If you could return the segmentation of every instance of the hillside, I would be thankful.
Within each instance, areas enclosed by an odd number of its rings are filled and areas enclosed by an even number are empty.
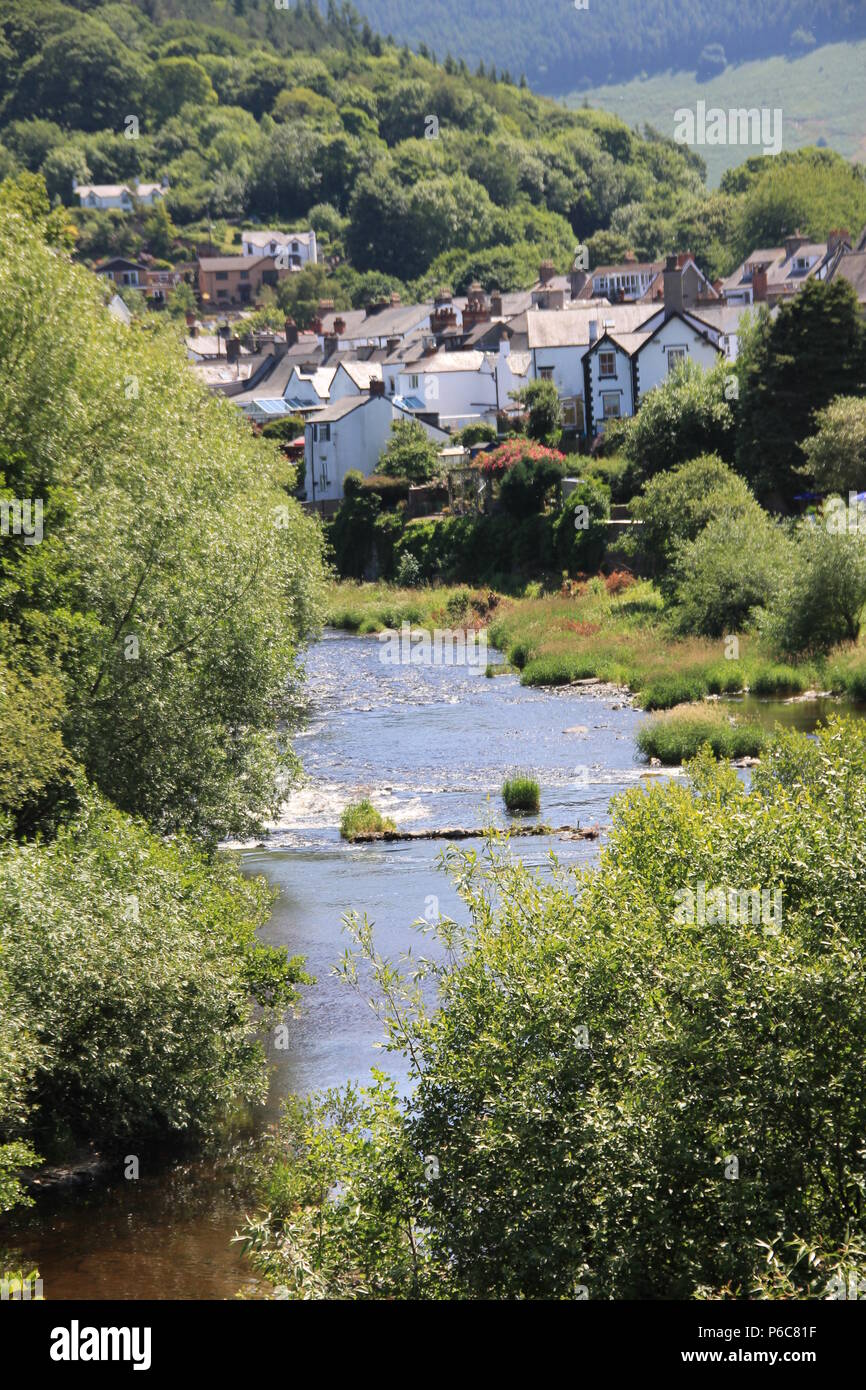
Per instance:
[[[471,74],[463,60],[416,55],[377,36],[347,4],[323,17],[312,0],[278,11],[207,0],[150,0],[146,8],[120,3],[74,7],[59,0],[0,0],[0,175],[40,175],[52,203],[66,208],[76,255],[90,265],[106,255],[150,255],[169,265],[188,265],[195,255],[238,252],[243,224],[316,229],[322,262],[292,279],[291,302],[265,305],[276,314],[288,308],[303,324],[323,297],[346,309],[390,293],[424,299],[444,283],[460,294],[477,277],[486,289],[522,289],[535,282],[544,258],[566,271],[579,244],[587,246],[591,266],[635,251],[642,259],[689,247],[712,276],[729,273],[753,245],[773,245],[793,226],[820,238],[833,227],[861,228],[866,221],[866,179],[830,149],[756,160],[717,195],[707,190],[702,153],[672,141],[669,120],[638,130],[606,111],[563,107],[499,76]],[[97,211],[78,207],[73,185],[164,181],[169,187],[159,209]]]
[[[663,133],[673,133],[675,109],[694,106],[700,97],[710,106],[728,108],[757,106],[783,109],[783,149],[793,150],[810,145],[827,145],[850,159],[866,161],[866,136],[863,124],[864,92],[863,73],[866,66],[866,42],[854,43],[829,45],[799,58],[774,57],[730,67],[713,79],[699,81],[692,72],[668,72],[618,85],[602,86],[572,93],[565,99],[569,105],[579,106],[585,101],[614,113],[631,124],[649,123]],[[716,186],[725,170],[743,162],[744,150],[736,146],[705,146],[699,151],[706,164],[710,186]]]
[[[359,7],[379,32],[392,34],[416,48],[423,43],[441,57],[449,52],[464,57],[473,68],[479,61],[527,78],[534,88],[551,94],[625,80],[671,68],[710,73],[727,63],[784,54],[794,55],[830,42],[866,36],[866,9],[852,0],[589,0],[587,9],[579,9],[574,0],[552,0],[541,9],[518,0],[386,0],[359,0]],[[707,45],[722,45],[723,56],[713,52],[700,59]]]

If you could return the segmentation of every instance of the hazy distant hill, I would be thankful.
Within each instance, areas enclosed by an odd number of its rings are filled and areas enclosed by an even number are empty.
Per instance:
[[[805,53],[817,45],[866,35],[866,4],[861,0],[588,0],[588,9],[578,9],[574,0],[546,0],[542,5],[521,0],[356,0],[357,6],[377,31],[418,46],[422,43],[441,59],[449,53],[474,65],[481,61],[509,71],[515,77],[524,72],[534,88],[558,94],[586,85],[597,86],[671,68],[711,72],[728,63],[775,55]],[[723,55],[713,51],[701,56],[709,45],[721,45]]]
[[[647,123],[667,137],[674,131],[676,108],[693,108],[700,97],[710,106],[728,108],[759,106],[783,110],[783,150],[790,151],[811,145],[828,146],[851,159],[866,163],[866,130],[864,126],[864,71],[866,67],[866,41],[825,46],[797,60],[775,57],[730,67],[714,79],[699,82],[692,72],[667,72],[622,84],[604,86],[568,95],[568,105],[580,105],[587,99],[590,105],[611,111],[631,125]],[[725,170],[741,163],[750,150],[736,145],[702,146],[699,151],[706,165],[710,186],[716,186]]]

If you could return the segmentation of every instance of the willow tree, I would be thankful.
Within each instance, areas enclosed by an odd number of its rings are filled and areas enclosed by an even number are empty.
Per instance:
[[[44,239],[44,228],[0,200],[0,480],[3,497],[42,503],[42,542],[7,534],[0,544],[0,649],[14,645],[17,662],[36,674],[47,662],[60,674],[65,699],[64,742],[92,779],[120,808],[144,815],[156,829],[205,835],[252,834],[275,807],[295,762],[288,741],[299,676],[299,646],[317,624],[323,570],[321,528],[290,499],[291,470],[274,445],[255,438],[232,404],[212,398],[195,382],[169,334],[118,323],[107,313],[100,281]]]

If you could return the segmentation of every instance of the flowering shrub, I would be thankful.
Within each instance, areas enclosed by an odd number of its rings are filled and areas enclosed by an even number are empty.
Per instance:
[[[500,478],[517,464],[522,462],[531,463],[550,462],[560,465],[564,463],[564,454],[527,439],[517,438],[505,442],[494,450],[483,455],[480,461],[480,470],[486,477]]]
[[[614,596],[633,586],[635,582],[634,576],[626,570],[615,570],[609,575],[604,580],[606,590],[608,594]]]

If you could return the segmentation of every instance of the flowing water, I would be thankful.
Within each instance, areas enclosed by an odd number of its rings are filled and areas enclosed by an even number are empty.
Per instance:
[[[607,824],[610,798],[648,775],[636,753],[633,734],[642,716],[618,693],[524,688],[513,674],[485,680],[482,667],[384,665],[378,640],[327,633],[307,659],[308,722],[296,742],[307,780],[291,795],[264,845],[244,850],[244,867],[250,873],[264,874],[280,894],[264,936],[302,956],[318,983],[306,991],[297,1017],[290,1022],[287,1048],[267,1038],[272,1078],[269,1103],[254,1125],[272,1121],[285,1094],[368,1079],[371,1066],[382,1066],[405,1084],[403,1060],[376,1047],[382,1033],[367,998],[337,981],[330,972],[347,944],[341,917],[353,909],[369,915],[381,953],[394,958],[421,942],[411,923],[436,911],[458,917],[462,907],[439,863],[444,842],[426,841],[351,846],[339,840],[339,817],[345,805],[366,795],[401,828],[506,826],[510,819],[498,793],[510,772],[530,771],[541,785],[541,821],[552,825]],[[73,1195],[67,1189],[41,1196],[37,1210],[0,1230],[0,1244],[26,1269],[39,1268],[46,1298],[230,1298],[241,1288],[254,1296],[257,1286],[231,1238],[244,1216],[229,1162],[198,1159],[159,1167],[144,1162],[139,1181],[116,1180]],[[598,843],[542,837],[513,840],[513,849],[527,865],[544,866],[552,848],[562,862],[591,861]],[[780,721],[809,730],[825,711],[820,705],[748,702],[765,724]]]

